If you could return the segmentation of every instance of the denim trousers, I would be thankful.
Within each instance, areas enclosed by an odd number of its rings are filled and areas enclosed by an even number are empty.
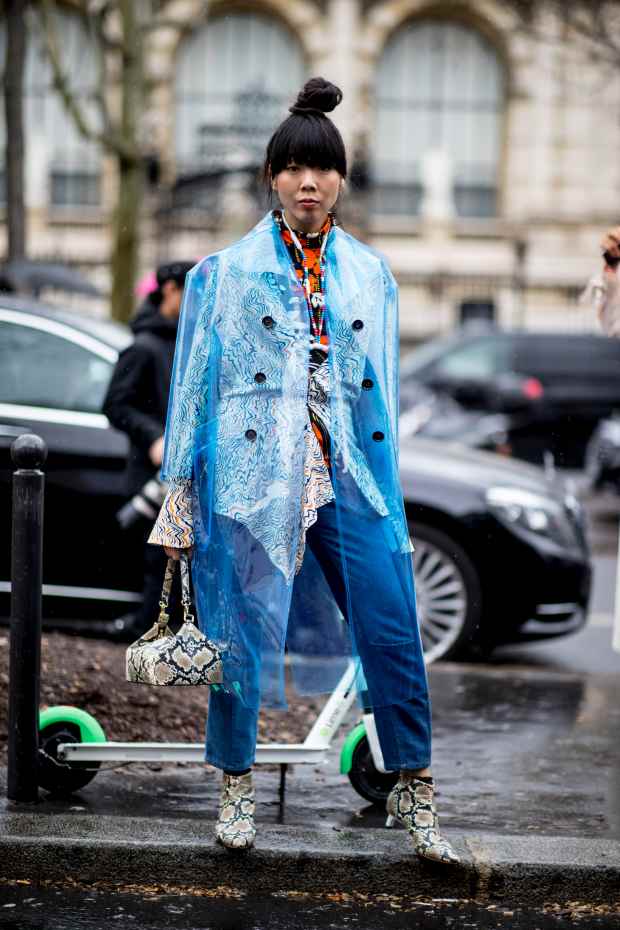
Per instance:
[[[368,689],[372,695],[373,675],[378,673],[381,657],[371,644],[372,632],[379,617],[405,618],[406,625],[415,629],[415,637],[403,650],[401,665],[408,679],[408,700],[372,707],[385,766],[388,770],[417,769],[431,765],[431,708],[422,648],[418,630],[413,583],[403,585],[382,529],[387,518],[364,516],[333,501],[319,508],[316,521],[307,532],[306,543],[319,563],[338,606],[347,621],[354,626],[356,643]],[[223,689],[210,691],[205,760],[218,768],[237,771],[251,768],[255,758],[259,706],[250,707]],[[341,552],[346,552],[346,571],[349,582],[345,586]]]

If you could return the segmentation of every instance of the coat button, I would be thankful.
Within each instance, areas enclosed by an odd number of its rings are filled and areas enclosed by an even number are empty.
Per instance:
[[[250,441],[252,441],[256,440],[257,436],[257,435],[256,431],[252,429],[248,429],[245,433],[245,437]]]
[[[361,330],[364,326],[363,320],[357,319],[352,322],[352,328],[355,330]]]
[[[374,431],[372,435],[373,440],[378,441],[376,442],[382,441],[385,437],[384,438],[384,433],[380,431]]]
[[[255,382],[260,383],[264,383],[266,380],[266,376],[263,372],[259,372],[255,374],[254,378]]]
[[[262,318],[262,324],[267,328],[271,328],[274,326],[274,322],[273,318],[269,316],[266,316]]]
[[[374,385],[374,384],[373,380],[369,378],[365,378],[362,382],[362,388],[366,390],[371,390]]]

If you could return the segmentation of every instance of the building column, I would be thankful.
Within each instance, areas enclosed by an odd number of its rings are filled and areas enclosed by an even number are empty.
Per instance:
[[[359,0],[329,0],[327,9],[326,30],[327,41],[325,54],[318,64],[324,77],[340,87],[343,93],[343,101],[333,113],[333,118],[341,132],[348,150],[352,151],[356,138],[360,103],[359,96],[359,65],[356,50],[360,34],[360,19]]]

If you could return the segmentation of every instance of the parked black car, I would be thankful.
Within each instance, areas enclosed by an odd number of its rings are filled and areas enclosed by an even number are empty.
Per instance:
[[[118,353],[131,341],[127,327],[74,314],[49,310],[34,301],[0,296],[0,512],[3,516],[0,544],[0,614],[7,616],[10,566],[10,445],[16,436],[29,430],[40,435],[48,445],[44,531],[44,617],[57,622],[78,620],[85,616],[105,620],[127,613],[140,600],[141,558],[118,558],[128,543],[114,515],[126,500],[124,474],[128,446],[126,436],[112,429],[100,410]]]
[[[580,507],[571,495],[537,468],[447,442],[404,438],[401,444],[401,475],[412,531],[422,634],[428,659],[461,655],[468,649],[488,650],[498,643],[559,635],[578,629],[585,621],[590,585],[590,563]],[[0,300],[0,511],[4,516],[0,541],[0,616],[8,617],[10,581],[10,443],[21,432],[34,431],[48,443],[44,543],[44,614],[47,624],[94,628],[106,620],[110,629],[137,603],[141,584],[140,537],[120,530],[115,515],[123,503],[123,472],[127,450],[126,438],[111,428],[99,411],[115,359],[131,336],[123,327],[6,298]]]
[[[598,421],[620,407],[620,341],[592,334],[505,331],[492,327],[464,328],[449,337],[431,341],[417,348],[402,360],[401,379],[404,389],[410,380],[422,383],[450,395],[466,408],[507,414],[510,420],[507,439],[514,456],[541,464],[546,451],[552,452],[558,466],[576,468],[583,467],[586,447]]]
[[[580,628],[585,622],[591,582],[590,560],[581,505],[560,480],[547,477],[542,469],[498,455],[466,449],[463,445],[422,439],[401,441],[400,470],[407,510],[411,520],[416,583],[423,641],[428,658],[452,657],[474,651],[489,652],[495,645],[567,634]]]

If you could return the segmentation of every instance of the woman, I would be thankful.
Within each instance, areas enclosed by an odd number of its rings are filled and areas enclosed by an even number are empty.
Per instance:
[[[607,335],[615,337],[620,336],[620,291],[617,270],[620,259],[620,226],[608,230],[600,242],[604,260],[602,272],[590,281],[587,293],[593,301],[603,332]]]
[[[618,276],[618,267],[620,263],[620,225],[607,230],[601,241],[601,248],[603,255],[603,269],[590,280],[583,297],[584,302],[590,301],[597,313],[601,327],[605,335],[615,338],[620,338],[620,280]],[[618,550],[614,624],[612,646],[616,651],[620,652],[620,537]]]
[[[342,136],[326,114],[341,101],[340,89],[318,77],[309,81],[268,144],[264,175],[281,204],[239,242],[199,263],[189,276],[177,343],[163,469],[170,490],[150,539],[172,555],[193,547],[192,571],[201,626],[224,652],[224,687],[210,693],[205,759],[225,771],[216,837],[227,847],[251,846],[255,836],[252,777],[259,703],[284,707],[284,647],[296,687],[306,692],[331,690],[352,655],[358,666],[358,687],[373,710],[386,767],[401,774],[388,800],[388,825],[400,820],[410,832],[418,854],[440,862],[458,862],[458,856],[438,832],[430,768],[430,704],[416,614],[410,542],[398,474],[398,329],[396,284],[383,258],[339,229],[332,213],[348,171]]]

